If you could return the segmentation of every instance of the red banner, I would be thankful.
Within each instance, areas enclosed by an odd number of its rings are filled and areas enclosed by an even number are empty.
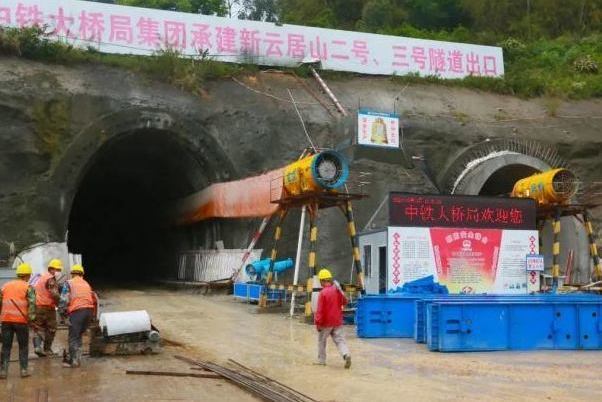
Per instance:
[[[441,284],[446,284],[451,293],[481,293],[489,291],[492,287],[495,281],[502,234],[502,230],[496,229],[485,229],[471,230],[452,228],[431,228],[430,231],[433,248],[438,279]]]
[[[513,229],[531,230],[536,228],[536,205],[534,200],[505,197],[492,197],[453,195],[425,195],[391,192],[390,196],[389,211],[389,224],[393,226],[416,227],[453,227],[476,228]]]

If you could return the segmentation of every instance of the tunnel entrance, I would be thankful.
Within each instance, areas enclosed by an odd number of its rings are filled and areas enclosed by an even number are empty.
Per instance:
[[[546,171],[552,168],[568,166],[551,146],[532,142],[515,140],[493,140],[478,144],[466,150],[452,162],[442,180],[442,188],[452,194],[459,194],[489,196],[508,196],[517,181],[533,174]],[[573,217],[561,217],[560,256],[561,275],[566,271],[569,252],[574,251],[573,267],[571,274],[571,283],[589,283],[591,271],[591,263],[587,234],[581,222]],[[552,265],[553,227],[549,220],[540,232],[542,243],[540,253],[544,255],[546,268],[549,272]]]
[[[539,170],[527,165],[517,164],[511,164],[502,167],[493,173],[489,177],[485,182],[479,192],[479,195],[488,196],[496,196],[509,195],[512,191],[515,183],[521,179],[540,172]]]
[[[134,132],[121,134],[118,138],[103,145],[89,164],[79,185],[71,209],[68,227],[68,246],[71,253],[81,253],[87,276],[96,281],[112,283],[149,280],[155,278],[167,278],[174,275],[176,263],[176,254],[182,233],[170,224],[168,213],[173,200],[200,189],[206,179],[201,165],[191,150],[181,143],[173,133],[159,130],[139,130]]]

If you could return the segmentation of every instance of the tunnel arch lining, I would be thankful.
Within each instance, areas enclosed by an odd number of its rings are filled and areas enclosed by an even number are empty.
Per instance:
[[[50,219],[54,237],[63,238],[67,230],[71,208],[79,186],[104,145],[118,139],[122,136],[144,130],[154,130],[168,133],[190,153],[207,173],[206,184],[229,179],[237,175],[236,170],[225,151],[214,137],[204,126],[202,122],[186,115],[177,112],[154,108],[129,108],[116,113],[112,113],[101,116],[78,133],[65,151],[51,174],[46,188],[41,189],[40,193],[45,195],[39,204],[49,212],[45,215]]]

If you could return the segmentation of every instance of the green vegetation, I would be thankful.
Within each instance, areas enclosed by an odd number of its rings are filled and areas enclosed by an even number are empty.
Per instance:
[[[404,83],[435,83],[439,85],[458,86],[524,97],[581,98],[602,97],[602,0],[498,0],[494,1],[472,0],[117,0],[122,4],[220,15],[232,14],[235,4],[239,18],[264,20],[448,41],[500,46],[504,49],[505,78],[468,77],[460,80],[443,80],[436,77],[419,77],[415,75],[392,77],[392,81]],[[180,59],[178,53],[171,51],[160,52],[149,58],[100,54],[91,49],[87,52],[48,40],[41,32],[34,30],[0,30],[0,54],[15,54],[34,59],[60,63],[95,62],[121,67],[167,81],[181,88],[196,92],[204,80],[237,74],[258,68],[250,65],[240,66],[215,62],[202,55],[194,59]],[[350,74],[327,72],[328,79],[340,79]],[[296,73],[307,76],[307,70],[297,69]]]
[[[40,102],[33,105],[32,114],[36,134],[38,142],[37,146],[44,154],[48,155],[53,163],[65,143],[68,143],[68,138],[70,131],[69,125],[71,116],[71,105],[69,99],[55,99],[49,102]]]
[[[206,14],[225,15],[227,11],[225,0],[118,0],[114,2],[123,5],[144,7],[168,10]]]
[[[543,96],[579,98],[602,97],[602,91],[602,0],[497,0],[493,1],[475,0],[279,0],[279,17],[284,22],[323,27],[356,30],[409,37],[500,46],[504,49],[505,75],[503,79],[471,77],[460,80],[442,80],[436,77],[418,77],[414,75],[392,78],[396,81],[460,86],[525,97]]]
[[[600,31],[602,27],[602,0],[497,0],[493,1],[475,0],[275,0],[281,22],[389,34],[400,34],[409,27],[436,32],[441,31],[444,36],[459,28],[464,28],[464,41],[494,44],[508,37],[527,39],[556,38],[567,34],[583,36]]]
[[[34,60],[70,65],[82,63],[95,63],[118,67],[162,81],[170,83],[182,89],[195,93],[201,88],[204,81],[220,77],[227,77],[251,70],[256,67],[215,62],[203,54],[194,59],[188,58],[181,58],[178,52],[170,50],[160,51],[152,56],[139,56],[115,55],[99,53],[93,48],[83,50],[64,43],[52,40],[39,28],[15,29],[0,29],[0,55],[15,55]]]

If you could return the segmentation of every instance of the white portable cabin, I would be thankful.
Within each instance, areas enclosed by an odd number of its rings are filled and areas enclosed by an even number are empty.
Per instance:
[[[366,292],[368,294],[381,294],[387,292],[387,262],[388,258],[387,247],[388,228],[383,228],[375,230],[363,232],[358,234],[358,240],[362,265],[364,271]]]

